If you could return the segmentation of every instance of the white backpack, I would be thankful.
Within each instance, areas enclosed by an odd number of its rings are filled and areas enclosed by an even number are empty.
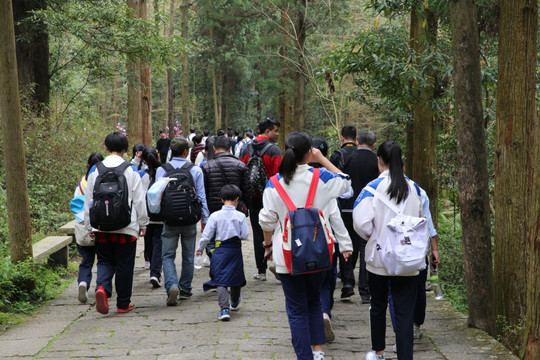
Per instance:
[[[375,251],[379,251],[380,258],[382,263],[390,275],[407,275],[423,269],[426,267],[425,258],[428,247],[428,238],[429,240],[427,221],[425,217],[415,217],[402,214],[406,204],[406,200],[402,202],[401,209],[388,200],[388,198],[372,187],[366,186],[364,189],[368,191],[381,201],[396,214],[387,224],[371,254],[371,258],[375,256]],[[409,184],[410,192],[414,191]]]

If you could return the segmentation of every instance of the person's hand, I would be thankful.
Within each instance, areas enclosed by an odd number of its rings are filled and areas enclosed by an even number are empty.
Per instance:
[[[273,260],[272,253],[272,247],[268,247],[270,248],[265,248],[264,259],[265,257],[268,261],[272,261]]]
[[[315,148],[313,148],[311,149],[312,153],[312,157],[310,162],[321,163],[322,158],[324,158],[324,156],[319,149]]]
[[[440,260],[437,249],[436,251],[435,249],[433,252],[432,250],[431,260],[431,264],[435,265],[439,265],[440,264]]]
[[[146,233],[146,228],[143,228],[139,229],[139,237],[144,237]]]
[[[204,231],[206,224],[201,222],[201,233],[204,232]]]
[[[345,260],[346,261],[348,260],[349,256],[353,255],[352,254],[352,251],[346,251],[342,253],[343,257]]]
[[[95,233],[93,232],[89,232],[88,234],[90,238],[95,239]]]
[[[201,256],[202,254],[202,250],[197,249],[195,253],[196,256]]]

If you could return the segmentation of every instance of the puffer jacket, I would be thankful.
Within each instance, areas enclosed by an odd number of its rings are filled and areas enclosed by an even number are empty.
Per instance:
[[[249,187],[249,175],[245,164],[229,152],[221,152],[214,155],[213,159],[209,160],[202,165],[207,202],[210,213],[221,210],[223,204],[218,195],[222,187],[227,184],[235,185],[239,187],[242,192],[241,200],[245,202],[246,206],[249,205],[250,198]],[[223,169],[223,174],[222,173],[217,163],[219,161]],[[224,174],[227,180],[224,179]]]

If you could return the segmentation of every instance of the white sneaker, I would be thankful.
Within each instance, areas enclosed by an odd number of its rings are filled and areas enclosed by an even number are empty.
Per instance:
[[[313,359],[316,360],[325,360],[325,353],[321,351],[314,351],[313,354]]]
[[[421,326],[417,326],[413,325],[413,338],[416,339],[420,339],[422,336],[422,331],[420,327]]]
[[[145,261],[144,266],[144,267],[146,270],[150,269],[150,261]]]
[[[395,353],[397,353],[397,344],[394,344],[392,348],[392,351]]]
[[[366,354],[366,360],[385,360],[385,356],[383,355],[376,355],[375,351],[371,351]]]
[[[81,281],[79,284],[78,289],[78,300],[82,303],[86,303],[87,301],[88,292],[87,291],[87,284],[85,281]]]
[[[332,342],[335,340],[335,334],[334,334],[330,318],[328,317],[324,317],[324,325],[325,335],[326,341],[327,343]]]
[[[150,279],[151,285],[152,283],[153,288],[157,288],[161,287],[161,285],[160,281],[157,277],[153,276]]]

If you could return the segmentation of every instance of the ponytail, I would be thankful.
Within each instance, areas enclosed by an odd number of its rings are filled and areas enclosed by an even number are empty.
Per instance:
[[[147,173],[148,173],[151,180],[152,181],[156,180],[155,179],[155,175],[157,170],[161,165],[161,163],[158,159],[158,154],[156,149],[151,147],[148,147],[143,150],[141,157],[141,164],[143,160],[147,162],[148,170],[147,168]]]
[[[395,198],[398,204],[407,198],[409,193],[409,187],[404,175],[403,170],[402,150],[398,144],[390,140],[387,140],[379,146],[377,154],[381,159],[384,164],[388,165],[390,176],[390,184],[387,190],[390,198],[391,199]]]
[[[283,177],[285,184],[289,185],[289,184],[293,177],[298,163],[302,161],[307,152],[311,149],[312,143],[311,137],[306,132],[293,132],[285,139],[285,151],[279,168],[279,172]]]
[[[85,179],[88,179],[88,176],[90,171],[93,166],[99,162],[104,160],[104,157],[99,153],[92,153],[89,157],[87,161],[87,171],[85,177]]]

